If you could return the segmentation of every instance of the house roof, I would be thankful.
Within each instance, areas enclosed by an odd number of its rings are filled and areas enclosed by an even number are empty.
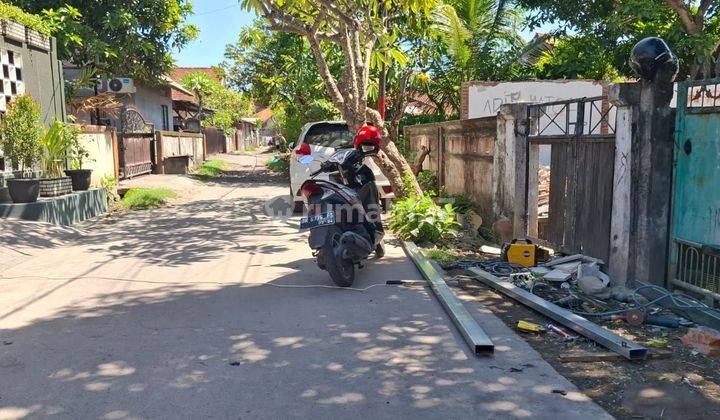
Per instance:
[[[258,119],[263,123],[267,122],[273,115],[273,111],[269,108],[264,108],[257,112],[255,116]]]
[[[189,74],[197,72],[205,73],[207,75],[213,80],[217,82],[221,82],[221,78],[217,71],[211,67],[175,67],[170,74],[170,78],[179,84],[183,77]],[[183,91],[174,89],[172,93],[172,99],[180,101],[197,101],[193,93],[188,91],[183,92]]]
[[[190,100],[194,100],[194,93],[186,89],[179,83],[174,80],[169,76],[163,74],[162,78],[165,83],[172,88],[173,101],[177,92],[178,95],[190,96]]]

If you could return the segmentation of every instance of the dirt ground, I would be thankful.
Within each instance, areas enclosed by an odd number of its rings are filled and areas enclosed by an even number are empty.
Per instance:
[[[567,342],[553,334],[523,334],[528,343],[561,374],[575,384],[579,389],[618,419],[701,419],[720,418],[720,361],[704,356],[683,345],[678,339],[687,332],[687,328],[671,329],[647,326],[630,326],[621,321],[610,321],[599,323],[614,332],[653,349],[670,354],[668,358],[648,360],[640,362],[617,361],[561,363],[557,356],[589,352],[604,353],[608,350],[586,339]],[[469,272],[462,270],[450,270],[447,279],[457,281],[460,287],[474,296],[509,326],[515,329],[520,319],[543,325],[553,321],[508,297],[494,291],[468,276]]]

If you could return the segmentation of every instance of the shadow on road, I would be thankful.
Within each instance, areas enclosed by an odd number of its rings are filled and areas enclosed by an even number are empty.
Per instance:
[[[539,400],[556,397],[558,403],[572,406],[575,402],[549,394],[549,385],[531,383],[513,371],[499,373],[493,367],[472,362],[454,337],[445,318],[424,288],[377,286],[364,292],[321,288],[306,289],[308,280],[294,272],[263,286],[233,285],[198,291],[195,285],[173,284],[147,291],[120,291],[97,296],[93,301],[73,303],[55,315],[22,328],[0,331],[6,344],[0,353],[0,369],[3,385],[0,416],[14,413],[34,417],[97,418],[166,417],[172,413],[182,417],[257,418],[398,418],[411,412],[425,418],[455,418],[473,413],[513,417],[544,417]],[[377,263],[377,267],[398,265],[401,259],[390,259]],[[358,288],[377,283],[367,276]],[[314,283],[327,284],[327,278],[318,278]]]

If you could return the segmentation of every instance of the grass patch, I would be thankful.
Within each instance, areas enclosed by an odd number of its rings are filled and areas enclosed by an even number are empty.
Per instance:
[[[219,177],[225,167],[225,163],[221,160],[210,160],[203,162],[203,164],[195,170],[195,175],[206,177]]]
[[[132,188],[127,191],[121,202],[122,207],[126,209],[134,209],[132,210],[154,208],[164,206],[166,203],[166,199],[173,198],[176,194],[172,190],[164,188]]]
[[[451,266],[461,259],[461,256],[452,250],[437,248],[429,249],[424,251],[425,255],[429,258],[435,260],[441,267],[446,268]]]

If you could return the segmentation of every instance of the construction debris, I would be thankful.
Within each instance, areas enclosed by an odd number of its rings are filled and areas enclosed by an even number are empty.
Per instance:
[[[519,320],[517,326],[518,330],[526,332],[538,333],[542,333],[547,331],[547,329],[537,324],[522,320]]]
[[[644,360],[647,353],[646,348],[607,330],[592,322],[566,309],[560,307],[520,287],[514,285],[478,268],[471,268],[470,271],[477,275],[477,279],[497,291],[503,293],[550,318],[575,332],[599,343],[607,348],[620,354],[631,360]]]
[[[558,356],[558,361],[562,363],[589,362],[620,361],[625,360],[625,357],[616,353],[594,353],[584,352],[582,353],[576,353]],[[672,353],[667,351],[653,351],[648,353],[647,358],[648,360],[657,359],[666,359],[671,358]]]
[[[705,326],[698,327],[689,329],[687,334],[681,338],[681,342],[686,346],[691,347],[699,352],[712,357],[720,355],[720,332]]]
[[[543,280],[551,282],[564,282],[568,280],[572,277],[572,274],[558,269],[556,269],[549,272],[543,276]]]

